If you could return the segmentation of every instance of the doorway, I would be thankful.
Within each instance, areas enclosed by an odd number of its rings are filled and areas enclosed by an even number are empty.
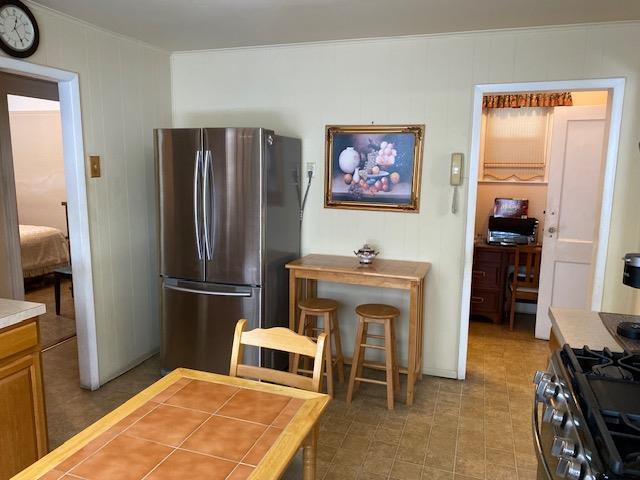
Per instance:
[[[7,80],[9,90],[0,95],[0,102],[4,102],[5,113],[8,109],[6,94],[22,96],[43,96],[23,89],[25,85],[43,88],[59,102],[64,165],[64,182],[66,186],[66,200],[68,211],[68,232],[73,273],[73,306],[77,339],[80,384],[83,388],[94,389],[99,388],[99,380],[93,287],[84,155],[83,149],[78,74],[0,56],[0,72],[13,80]],[[18,213],[13,161],[10,142],[3,142],[0,159],[0,239],[0,296],[18,299],[24,298],[24,281],[21,256]],[[8,115],[2,115],[6,122],[1,126],[5,132],[9,133]],[[60,285],[63,292],[66,285]]]
[[[520,233],[533,236],[533,242],[542,246],[529,249],[537,251],[541,285],[534,285],[536,292],[532,308],[518,307],[516,315],[529,338],[536,338],[548,340],[551,324],[547,314],[549,305],[598,309],[602,299],[602,283],[607,246],[624,84],[624,79],[599,80],[490,85],[480,85],[475,88],[473,125],[469,172],[469,188],[465,248],[465,266],[461,312],[458,378],[465,378],[469,331],[469,314],[490,312],[496,325],[505,319],[505,310],[510,310],[513,289],[509,289],[514,277],[532,279],[534,275],[521,273],[522,262],[519,267],[513,263],[514,252],[501,245],[499,231],[512,231],[511,219],[491,218],[494,207],[500,218],[505,211],[518,217],[527,215],[527,206],[537,215],[539,230],[533,234],[520,218],[515,222]],[[499,105],[486,103],[513,97],[517,94],[535,94],[537,99],[565,92],[569,103],[573,92],[577,102],[565,104],[533,103],[515,114],[504,108],[490,116],[491,108]],[[595,184],[589,185],[588,204],[582,212],[566,193],[580,186],[580,175],[595,176]],[[561,291],[556,287],[563,284],[562,274],[576,274],[576,264],[582,263],[580,275],[588,280],[571,291]],[[581,153],[590,152],[589,148],[599,150],[594,156],[598,172],[578,169],[576,163]],[[511,144],[492,145],[510,128],[520,129],[521,138]],[[564,221],[559,229],[559,216],[580,215],[588,207],[592,226],[582,218],[575,222]],[[571,242],[580,244],[584,251],[581,259],[562,257],[566,252],[579,250]],[[492,121],[494,138],[488,136],[488,121]],[[521,200],[526,197],[536,200],[533,206]],[[488,237],[498,246],[486,246]],[[576,134],[580,135],[588,141],[575,140]],[[569,298],[577,289],[582,294]],[[593,100],[604,95],[605,102]],[[478,260],[485,262],[481,268],[477,268]],[[600,137],[600,146],[596,145],[598,130]],[[480,250],[484,253],[479,259],[476,251]],[[566,173],[576,169],[574,176]],[[491,226],[477,224],[492,222]]]
[[[43,87],[39,93],[32,91],[30,96],[10,94],[6,95],[10,137],[6,139],[6,130],[0,133],[4,142],[9,139],[12,155],[19,229],[22,270],[24,282],[24,300],[46,304],[46,313],[40,316],[40,343],[44,351],[62,342],[75,338],[75,313],[73,303],[73,281],[70,252],[67,204],[62,141],[62,129],[57,87],[55,83],[37,81]],[[26,92],[33,83],[24,84],[17,78],[12,79],[24,85],[22,92]],[[3,75],[0,85],[5,86],[7,76]]]

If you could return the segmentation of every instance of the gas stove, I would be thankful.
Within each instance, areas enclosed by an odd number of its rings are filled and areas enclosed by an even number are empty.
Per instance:
[[[551,356],[549,372],[537,372],[534,381],[536,388],[533,419],[535,440],[539,460],[538,479],[605,480],[640,479],[640,355],[591,350],[587,347],[580,349],[573,349],[566,345]]]

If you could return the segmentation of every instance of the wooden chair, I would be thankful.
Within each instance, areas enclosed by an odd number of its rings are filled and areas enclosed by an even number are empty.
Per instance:
[[[244,331],[246,324],[246,319],[240,319],[236,326],[232,350],[230,370],[229,375],[233,377],[239,376],[246,377],[316,392],[320,392],[322,384],[326,334],[322,332],[318,337],[317,342],[309,338],[282,327],[275,327],[267,329],[255,329],[251,331]],[[244,345],[261,347],[313,358],[314,362],[312,377],[304,376],[289,372],[271,369],[252,365],[242,364]]]
[[[509,285],[510,294],[509,311],[509,320],[510,330],[514,329],[515,309],[515,305],[516,301],[521,300],[537,303],[538,297],[540,272],[541,256],[542,246],[519,246],[516,247],[514,262],[514,269],[512,281]]]
[[[245,332],[246,320],[242,319],[237,322],[234,337],[230,366],[230,377],[241,376],[320,393],[322,386],[326,333],[318,335],[317,342],[312,339],[296,333],[286,328],[276,327],[265,329],[259,328]],[[242,364],[244,345],[266,348],[313,358],[314,364],[312,378],[285,371],[276,370],[257,366]],[[316,470],[316,455],[319,432],[317,424],[308,436],[303,446],[303,462],[304,478],[315,478]]]

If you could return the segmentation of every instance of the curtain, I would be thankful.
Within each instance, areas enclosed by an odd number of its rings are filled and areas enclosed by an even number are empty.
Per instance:
[[[483,145],[482,176],[483,180],[502,180],[513,179],[522,181],[543,180],[546,172],[547,142],[550,115],[553,108],[536,107],[521,109],[492,109],[485,112],[485,119]]]
[[[534,107],[573,106],[571,92],[554,92],[552,93],[535,93],[519,94],[497,95],[487,95],[483,96],[483,108],[491,109],[492,108],[511,108]]]

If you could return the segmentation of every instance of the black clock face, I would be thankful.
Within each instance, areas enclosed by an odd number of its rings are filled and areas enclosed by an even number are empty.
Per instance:
[[[31,55],[37,50],[39,39],[39,33],[37,24],[33,15],[26,5],[17,0],[0,0],[0,48],[11,56],[23,58]]]

